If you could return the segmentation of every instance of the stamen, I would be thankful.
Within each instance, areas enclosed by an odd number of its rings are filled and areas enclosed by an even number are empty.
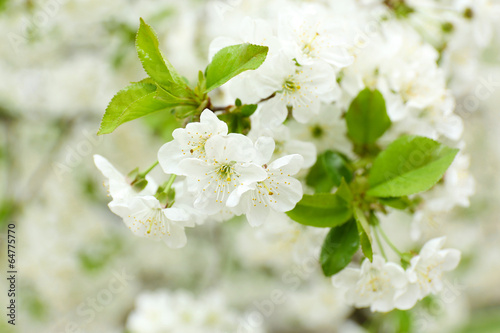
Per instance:
[[[149,225],[149,227],[147,231],[147,234],[150,234],[151,232],[152,226],[154,222],[154,219],[152,219]]]
[[[200,145],[195,148],[190,149],[190,153],[192,154],[203,146]]]
[[[263,181],[262,184],[266,189],[267,190],[269,195],[273,195],[274,194],[267,186]]]
[[[311,52],[312,50],[311,45],[312,47],[312,44],[319,35],[320,34],[316,32],[315,36],[311,39],[309,43],[305,44],[305,45],[302,50],[304,52],[307,54]]]

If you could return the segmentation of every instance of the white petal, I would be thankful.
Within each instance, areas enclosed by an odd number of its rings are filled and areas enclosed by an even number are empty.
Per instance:
[[[97,155],[92,156],[94,157],[94,162],[96,166],[102,173],[106,178],[111,179],[124,179],[124,177],[107,159],[100,155],[95,154]]]
[[[348,53],[348,52],[345,48],[337,47],[332,47],[328,48],[324,48],[322,52],[320,52],[320,57],[327,62],[340,68],[345,67],[353,63],[354,57]]]
[[[252,122],[257,122],[263,127],[268,127],[272,128],[280,125],[284,122],[287,117],[288,113],[287,106],[287,102],[283,98],[281,94],[277,94],[274,98],[262,103],[258,111],[253,114],[251,118]]]
[[[99,155],[94,155],[94,161],[97,167],[103,174],[108,180],[108,189],[111,196],[114,200],[121,200],[129,198],[137,194],[132,188],[127,180],[108,160],[103,157]],[[148,185],[148,191],[152,187]]]
[[[363,275],[367,274],[371,271],[370,270],[374,269],[379,271],[383,269],[386,263],[386,260],[381,256],[377,254],[373,254],[373,260],[371,263],[366,257],[363,261],[361,265],[361,274]]]
[[[437,293],[443,290],[444,286],[444,284],[441,278],[433,278],[431,282],[430,283],[430,289],[433,293]]]
[[[175,140],[168,142],[161,147],[158,152],[158,161],[164,172],[168,174],[183,175],[182,169],[179,168],[179,162],[187,156],[182,152],[178,142]]]
[[[407,285],[408,281],[406,276],[402,267],[394,263],[390,262],[385,265],[385,272],[387,273],[390,278],[392,284],[397,288],[403,288]]]
[[[162,237],[161,233],[153,232],[147,233],[151,221],[161,222],[157,219],[161,217],[161,206],[158,200],[152,196],[136,196],[120,202],[113,201],[108,205],[111,211],[121,217],[128,228],[136,235],[140,237],[145,237],[158,240]],[[160,230],[157,228],[160,224],[154,223],[153,228],[155,230]]]
[[[288,153],[297,154],[301,155],[304,159],[303,168],[308,168],[315,164],[317,156],[317,152],[316,147],[313,143],[309,142],[295,140],[291,140],[285,143],[285,149]]]
[[[416,284],[409,284],[406,289],[397,291],[395,297],[394,303],[396,308],[403,310],[407,310],[413,308],[418,300],[422,298],[420,294],[420,290]]]
[[[163,240],[167,246],[174,249],[181,248],[185,246],[187,242],[187,239],[184,228],[173,223],[170,224],[169,232],[167,235],[163,236]]]
[[[300,123],[304,124],[309,122],[313,116],[317,115],[320,109],[321,103],[319,99],[314,100],[308,96],[297,96],[292,105],[293,107],[292,113],[294,118]]]
[[[332,277],[332,283],[335,287],[340,288],[349,288],[355,285],[359,279],[360,275],[360,269],[348,267],[347,267]]]
[[[109,202],[108,206],[113,213],[123,218],[129,215],[130,209],[128,203],[125,201],[114,201],[116,200]]]
[[[171,207],[169,208],[163,209],[163,212],[166,217],[170,220],[178,222],[186,222],[190,220],[190,215],[183,209],[175,207]],[[191,224],[194,225],[194,224],[195,223]]]
[[[224,202],[217,201],[215,197],[211,197],[204,194],[204,191],[202,195],[201,193],[196,199],[193,205],[196,208],[203,211],[207,215],[217,214],[223,212],[230,211],[230,208],[227,207]],[[208,189],[207,192],[211,192]]]
[[[249,223],[252,227],[257,227],[261,225],[266,222],[269,216],[270,211],[270,207],[266,207],[262,204],[256,204],[255,206],[251,207],[251,209],[247,212],[246,216]]]
[[[275,143],[273,137],[261,136],[256,140],[255,145],[255,147],[257,151],[256,157],[254,158],[253,162],[260,165],[263,165],[269,162],[275,149]]]
[[[444,256],[444,261],[442,265],[442,270],[445,271],[450,271],[455,269],[458,265],[460,261],[461,257],[461,253],[459,250],[455,249],[446,249],[439,252]]]
[[[203,179],[206,177],[206,173],[211,170],[212,165],[204,161],[198,159],[192,158],[187,158],[180,161],[179,165],[179,169],[181,169],[182,174],[187,176],[198,179]],[[197,184],[196,182],[193,184]]]
[[[241,134],[232,133],[226,136],[214,136],[207,140],[205,146],[206,155],[209,160],[213,159],[220,163],[235,161],[238,162],[248,162],[254,159],[256,152],[252,141],[247,137]]]
[[[371,304],[370,309],[373,312],[388,312],[394,309],[395,306],[394,301],[390,295],[391,294],[386,294],[388,295],[382,295],[382,297],[378,299],[377,299]]]
[[[233,190],[228,198],[226,203],[227,207],[231,207],[231,208],[235,207],[240,204],[240,201],[245,193],[254,189],[254,186],[250,186],[242,185],[244,186],[239,185],[235,190]],[[242,212],[245,213],[246,211]]]
[[[428,241],[422,248],[420,252],[420,256],[424,258],[426,258],[434,256],[436,252],[440,250],[444,244],[446,240],[446,236],[442,236],[444,237],[435,238]]]
[[[214,112],[208,109],[206,109],[201,113],[200,118],[200,123],[208,125],[211,130],[212,134],[223,135],[227,135],[228,131],[228,128],[226,123],[225,122],[218,119]]]
[[[283,174],[287,176],[290,175],[295,175],[302,168],[304,161],[303,156],[296,154],[284,156],[274,161],[268,166],[269,170],[282,170]]]
[[[260,166],[256,164],[251,163],[247,163],[242,165],[238,165],[235,167],[237,171],[240,175],[239,180],[240,184],[246,185],[250,185],[255,182],[262,181],[267,178],[267,172]]]
[[[459,140],[462,135],[464,128],[463,120],[458,115],[452,114],[444,118],[436,124],[437,130],[444,135],[453,140]]]
[[[270,189],[276,192],[272,195],[269,195],[270,204],[276,211],[281,212],[286,212],[292,210],[295,206],[298,201],[300,201],[303,195],[303,191],[301,182],[294,178],[288,177],[280,181],[281,178],[276,178],[278,184],[272,184]]]
[[[157,198],[156,198],[153,196],[141,196],[143,197],[138,197],[133,200],[134,204],[136,202],[139,207],[146,207],[152,209],[156,209],[161,208],[161,205]]]

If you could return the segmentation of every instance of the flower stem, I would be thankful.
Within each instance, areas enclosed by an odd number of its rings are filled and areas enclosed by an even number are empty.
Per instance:
[[[399,257],[403,257],[403,255],[390,240],[383,230],[378,223],[377,228],[380,232],[385,241],[396,254],[398,254]]]
[[[163,192],[168,194],[169,190],[170,192],[171,187],[173,184],[177,176],[174,174],[172,174],[169,179],[165,186],[165,188]]]
[[[146,170],[140,174],[143,178],[144,177],[158,165],[160,163],[157,161]]]
[[[262,99],[257,102],[257,104],[259,104],[266,101],[271,99],[276,96],[276,92],[273,93],[267,97]]]
[[[378,228],[374,228],[374,232],[377,243],[380,249],[380,251],[385,260],[387,261],[388,259],[385,253],[385,251],[382,243],[380,239],[380,237],[378,233]]]

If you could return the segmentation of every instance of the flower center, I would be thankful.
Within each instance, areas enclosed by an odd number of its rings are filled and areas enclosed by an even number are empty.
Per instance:
[[[216,171],[216,172],[219,177],[219,179],[228,181],[229,183],[231,180],[231,176],[232,176],[234,172],[233,167],[236,162],[232,161],[233,162],[223,164],[222,163]]]
[[[283,85],[283,89],[288,92],[295,92],[301,89],[301,86],[297,84],[293,81],[293,78],[290,78],[286,80]]]
[[[196,152],[200,155],[204,155],[205,151],[205,144],[209,137],[211,136],[206,136],[208,137],[200,137],[199,141],[191,143],[193,147],[193,148],[190,149],[190,153],[192,154]]]
[[[313,138],[320,138],[322,137],[324,133],[324,129],[320,126],[318,125],[316,125],[310,128]]]
[[[283,141],[275,140],[275,149],[274,153],[277,155],[279,155],[283,153],[285,148],[285,142]],[[267,166],[266,167],[267,169]]]
[[[313,44],[316,39],[319,35],[320,34],[316,32],[312,39],[307,43],[306,42],[302,49],[302,51],[307,55],[311,55],[309,54],[315,50],[315,49],[313,46]]]

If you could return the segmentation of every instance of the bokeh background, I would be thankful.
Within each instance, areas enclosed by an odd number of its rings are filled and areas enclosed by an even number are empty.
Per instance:
[[[146,77],[133,49],[140,16],[157,30],[163,51],[182,74],[191,79],[207,64],[208,46],[214,37],[233,33],[229,27],[246,15],[270,15],[269,11],[280,9],[260,0],[182,0],[141,1],[125,0],[2,0],[0,4],[0,193],[1,268],[7,263],[5,237],[7,224],[16,223],[18,278],[18,317],[15,329],[7,324],[3,309],[0,332],[133,332],[137,324],[147,332],[148,323],[167,315],[190,316],[205,313],[217,323],[254,322],[254,332],[407,332],[406,323],[412,321],[413,332],[500,332],[500,183],[500,111],[500,18],[484,9],[491,1],[461,1],[478,13],[448,40],[444,56],[449,84],[457,100],[457,113],[464,119],[466,151],[471,157],[470,168],[476,181],[476,194],[472,197],[470,207],[457,209],[440,218],[433,231],[437,235],[446,234],[451,245],[462,250],[463,260],[455,274],[449,276],[444,295],[423,302],[410,312],[395,311],[388,314],[373,314],[344,306],[326,278],[315,268],[311,270],[294,264],[293,256],[301,255],[311,242],[320,244],[323,234],[296,228],[273,226],[259,232],[238,219],[222,224],[210,224],[188,230],[189,244],[181,250],[171,250],[163,244],[134,237],[109,210],[102,176],[93,165],[93,153],[105,156],[125,173],[136,167],[147,168],[156,158],[156,153],[177,125],[170,118],[157,114],[123,125],[111,135],[96,137],[100,120],[111,97],[128,83]],[[440,5],[441,1],[423,1],[409,19],[434,46],[442,42],[433,40],[432,27],[447,21],[443,13],[424,4]],[[269,306],[268,300],[276,289],[284,292],[287,301]],[[409,233],[403,220],[391,233],[395,236]],[[159,308],[162,299],[176,299],[164,313]],[[0,281],[1,300],[6,299],[7,281],[3,277]],[[156,169],[153,176],[163,177]]]

